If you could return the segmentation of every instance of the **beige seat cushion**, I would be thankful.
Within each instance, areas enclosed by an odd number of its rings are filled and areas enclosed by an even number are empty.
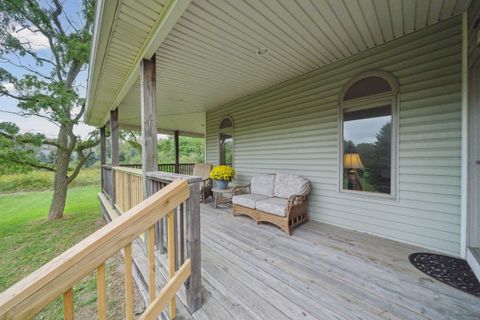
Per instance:
[[[271,198],[259,201],[256,202],[256,209],[262,211],[276,215],[285,217],[287,215],[288,207],[288,200],[284,198],[280,198],[274,197],[275,198]]]
[[[275,186],[274,193],[275,197],[284,198],[288,198],[293,195],[304,195],[308,192],[310,183],[308,180],[300,176],[296,175],[281,173],[277,173],[275,180]]]
[[[253,194],[245,194],[233,196],[232,201],[232,203],[253,209],[255,209],[256,205],[256,202],[260,200],[264,200],[270,198],[270,196],[263,195],[259,194],[255,194],[251,193]]]
[[[256,194],[260,194],[270,196],[272,197],[274,195],[274,191],[275,175],[271,174],[266,174],[268,175],[262,175],[254,176],[251,181],[251,187],[250,185],[251,193]]]

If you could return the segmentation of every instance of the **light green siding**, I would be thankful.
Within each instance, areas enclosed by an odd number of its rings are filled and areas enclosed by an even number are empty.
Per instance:
[[[322,68],[258,93],[219,107],[207,113],[206,148],[208,162],[218,163],[218,123],[226,114],[234,119],[234,163],[240,183],[248,182],[252,175],[284,171],[302,175],[310,179],[314,185],[310,200],[310,215],[312,219],[390,238],[453,254],[459,254],[460,230],[461,87],[461,17],[457,17]],[[359,73],[374,69],[390,71],[400,82],[398,165],[398,199],[394,200],[360,197],[339,192],[339,130],[338,95],[346,82]]]

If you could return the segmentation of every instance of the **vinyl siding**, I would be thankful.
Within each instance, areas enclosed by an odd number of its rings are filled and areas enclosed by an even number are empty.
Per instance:
[[[234,161],[238,183],[247,183],[254,174],[285,172],[303,175],[312,181],[312,191],[309,205],[311,218],[323,222],[370,233],[456,255],[460,252],[460,177],[461,135],[461,17],[456,17],[319,69],[278,85],[219,107],[207,112],[206,145],[206,161],[216,164],[218,160],[218,125],[223,116],[230,115],[234,121]],[[398,163],[398,198],[393,200],[339,193],[339,119],[338,96],[343,86],[355,75],[371,69],[381,69],[392,73],[400,83]]]
[[[480,157],[480,145],[478,142],[480,135],[480,112],[478,88],[475,88],[475,81],[469,84],[470,95],[469,112],[469,122],[468,126],[469,130],[468,144],[469,142],[468,195],[468,218],[467,223],[468,227],[467,238],[467,246],[476,247],[480,247],[480,167],[476,162]],[[471,68],[478,62],[480,55],[480,49],[477,42],[477,32],[478,28],[476,25],[480,18],[480,1],[473,1],[468,11],[469,49],[469,67]]]

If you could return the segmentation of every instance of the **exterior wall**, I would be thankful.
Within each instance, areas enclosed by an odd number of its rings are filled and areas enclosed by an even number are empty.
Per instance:
[[[471,6],[468,11],[468,35],[469,39],[468,44],[469,53],[468,57],[469,69],[469,99],[468,116],[469,120],[468,127],[469,131],[468,142],[469,146],[468,187],[468,193],[467,246],[474,247],[480,247],[480,163],[476,163],[480,158],[480,145],[479,141],[480,133],[480,95],[478,91],[478,87],[480,79],[479,73],[480,63],[480,47],[478,44],[477,33],[478,27],[477,25],[480,18],[480,1],[473,1]]]
[[[461,78],[461,16],[449,20],[322,68],[276,86],[217,108],[207,113],[206,145],[207,161],[216,164],[218,160],[218,125],[223,116],[228,115],[234,119],[234,163],[239,183],[247,183],[253,175],[262,173],[287,172],[303,175],[312,181],[313,188],[310,200],[310,215],[312,219],[378,235],[456,255],[460,253]],[[339,192],[339,119],[338,96],[344,84],[357,74],[371,69],[381,69],[391,72],[400,82],[398,177],[398,196],[396,201],[348,194]]]

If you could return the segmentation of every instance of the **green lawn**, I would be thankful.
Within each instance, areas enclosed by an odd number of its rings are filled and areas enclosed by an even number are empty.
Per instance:
[[[86,186],[69,189],[65,218],[61,220],[50,222],[46,220],[52,193],[50,191],[0,195],[0,291],[4,290],[69,248],[93,232],[104,224],[97,196],[99,186]],[[76,318],[83,319],[95,318],[96,306],[96,280],[92,274],[74,288]],[[110,279],[107,292],[122,292],[121,285],[123,277],[118,267],[122,262],[117,255],[107,265],[107,275]],[[61,300],[59,299],[38,315],[36,319],[58,319],[63,317],[63,310]],[[109,305],[109,315],[117,319],[122,308],[118,308],[118,304],[122,305],[121,300],[124,295],[110,294]]]

